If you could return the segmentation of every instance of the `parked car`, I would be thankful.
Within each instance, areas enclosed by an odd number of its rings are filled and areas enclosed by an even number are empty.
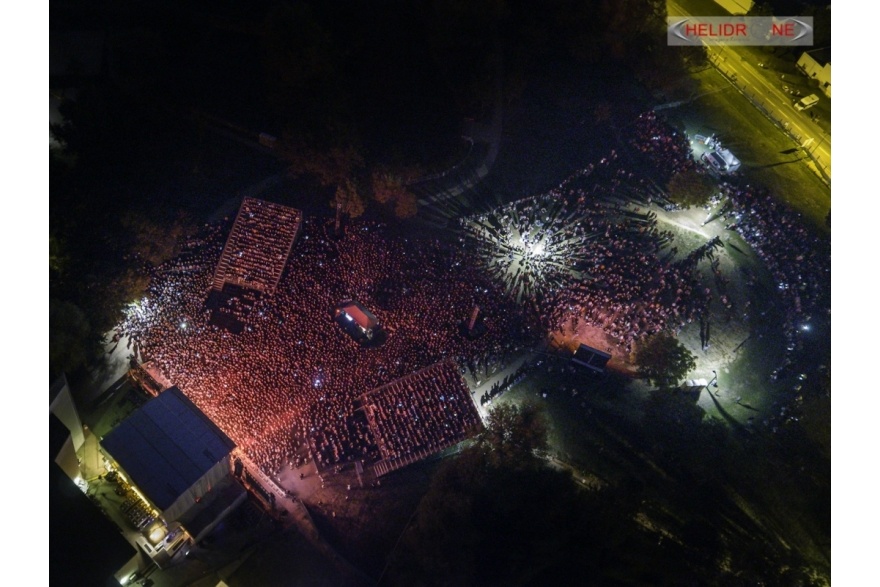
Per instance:
[[[802,98],[794,103],[794,108],[799,111],[805,110],[814,106],[819,102],[819,97],[815,94],[811,94],[807,96]]]

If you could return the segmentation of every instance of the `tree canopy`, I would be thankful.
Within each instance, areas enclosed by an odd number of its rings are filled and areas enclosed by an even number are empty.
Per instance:
[[[495,407],[488,415],[485,431],[478,437],[478,447],[484,450],[488,461],[494,465],[519,468],[533,464],[536,452],[547,449],[547,423],[544,415],[536,405],[532,404],[517,405],[504,403]]]
[[[337,187],[333,201],[330,203],[335,207],[339,207],[343,213],[347,215],[351,218],[356,218],[362,215],[365,210],[365,205],[363,199],[352,181],[344,180]]]
[[[657,547],[656,538],[634,522],[636,503],[623,491],[588,492],[579,487],[570,474],[547,465],[535,452],[547,447],[547,425],[543,411],[532,405],[520,406],[504,403],[491,410],[485,429],[473,445],[440,465],[408,528],[404,531],[398,550],[392,554],[387,577],[390,585],[453,585],[457,587],[485,585],[673,584],[671,577],[692,584],[680,550],[671,553]],[[641,579],[641,583],[628,582],[620,578]]]
[[[376,170],[371,173],[371,184],[373,199],[381,204],[394,205],[395,215],[399,218],[408,218],[414,216],[418,209],[418,202],[416,196],[406,188],[400,178],[390,173]]]
[[[654,385],[662,387],[672,387],[678,385],[696,366],[695,356],[670,333],[665,331],[648,338],[639,344],[636,349],[634,360],[640,375]]]
[[[576,486],[568,475],[544,466],[533,451],[546,445],[546,423],[537,407],[503,404],[490,411],[485,432],[456,458],[443,464],[436,474],[429,490],[418,507],[414,521],[404,535],[400,551],[393,561],[390,574],[393,584],[479,585],[524,583],[546,569],[565,560],[574,544],[581,543],[587,525],[586,502],[580,501]]]
[[[686,170],[678,173],[672,177],[667,186],[670,200],[675,203],[685,208],[702,206],[706,204],[716,186],[711,177],[695,170]]]

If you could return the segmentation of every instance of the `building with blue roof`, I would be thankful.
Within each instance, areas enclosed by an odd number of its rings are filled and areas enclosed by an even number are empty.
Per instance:
[[[166,522],[174,522],[231,472],[230,455],[235,445],[215,424],[176,387],[172,387],[147,403],[122,422],[101,441],[103,451],[161,514]]]

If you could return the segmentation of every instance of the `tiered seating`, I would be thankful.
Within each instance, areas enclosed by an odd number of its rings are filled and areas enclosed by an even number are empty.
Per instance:
[[[225,284],[230,283],[272,295],[275,291],[291,249],[302,223],[302,213],[297,209],[253,198],[244,198],[216,269],[213,282],[214,289],[221,290]]]
[[[376,467],[376,474],[380,476],[404,466],[425,458],[460,442],[482,424],[467,386],[454,362],[446,361],[418,371],[365,394],[362,401],[373,435],[383,459]]]

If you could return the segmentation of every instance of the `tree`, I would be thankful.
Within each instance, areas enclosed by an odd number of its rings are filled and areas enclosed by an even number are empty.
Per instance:
[[[749,10],[747,14],[750,16],[761,16],[766,17],[773,16],[773,8],[769,2],[755,2]]]
[[[394,212],[397,217],[403,219],[413,217],[418,211],[418,201],[415,195],[406,188],[400,178],[387,172],[373,171],[371,175],[371,183],[373,198],[381,204],[394,204]]]
[[[397,218],[402,219],[410,218],[416,215],[418,211],[418,201],[415,195],[408,191],[405,191],[397,200],[394,211]]]
[[[611,104],[606,101],[599,101],[593,110],[593,116],[595,124],[606,124],[612,121],[612,116],[613,112]]]
[[[386,204],[396,199],[397,193],[401,186],[399,182],[389,174],[376,171],[371,172],[371,179],[372,195],[375,200],[381,204]]]
[[[547,449],[547,424],[543,414],[538,406],[529,403],[519,406],[505,402],[491,410],[488,416],[485,431],[479,436],[479,446],[485,451],[490,462],[496,465],[512,466],[518,468],[531,464],[535,461],[535,452]]]
[[[294,176],[299,176],[304,174],[313,175],[323,187],[341,183],[362,169],[364,165],[363,157],[360,153],[357,138],[351,137],[350,143],[343,145],[339,144],[329,147],[313,146],[293,136],[285,135],[283,149],[283,154],[290,164],[289,173]]]
[[[490,0],[470,1],[432,2],[426,43],[444,81],[460,108],[466,111],[478,111],[486,104],[490,104],[494,94],[496,39],[495,31],[508,10],[505,2]]]
[[[71,373],[86,363],[90,355],[90,351],[93,347],[90,343],[89,338],[92,330],[88,319],[82,309],[70,302],[50,298],[50,351],[49,355],[50,373],[57,375],[63,372]]]
[[[63,272],[67,263],[70,261],[64,249],[64,242],[54,234],[50,233],[49,246],[49,269],[56,272]]]
[[[634,522],[638,501],[612,488],[600,492],[584,491],[568,472],[551,467],[535,456],[534,451],[546,446],[546,425],[541,411],[533,405],[517,406],[505,403],[490,412],[486,430],[473,445],[440,464],[412,520],[403,533],[398,548],[389,556],[388,585],[574,585],[643,584],[619,580],[622,576],[633,577],[633,566],[649,569],[665,579],[652,581],[657,584],[678,584],[672,576],[689,584],[699,583],[685,574],[680,550],[664,557],[665,549],[657,549],[656,539]]]
[[[365,209],[364,203],[353,182],[349,180],[345,180],[338,185],[332,205],[351,218],[356,218],[360,216],[364,213]]]
[[[681,57],[682,61],[687,68],[700,69],[708,66],[708,53],[705,46],[701,45],[699,46],[688,46],[678,47],[681,51]]]
[[[322,136],[335,124],[349,117],[349,93],[342,70],[343,58],[334,42],[333,34],[323,26],[308,3],[303,2],[275,3],[267,13],[260,31],[267,98],[270,107],[285,120],[288,131],[297,136]]]
[[[179,245],[183,238],[192,229],[183,213],[178,213],[175,219],[158,221],[140,212],[131,210],[122,215],[121,222],[126,232],[132,236],[133,240],[130,251],[154,267],[174,257],[178,252]]]
[[[667,187],[669,194],[669,199],[673,202],[680,205],[685,208],[689,208],[693,206],[704,206],[708,201],[713,191],[716,187],[711,178],[707,175],[694,170],[687,170],[678,173],[671,179]]]
[[[696,357],[669,332],[664,331],[648,338],[639,344],[635,353],[634,361],[640,375],[654,385],[661,387],[672,387],[678,385],[685,376],[696,367]]]
[[[476,443],[440,466],[410,525],[403,534],[399,550],[392,555],[389,576],[392,585],[489,585],[536,584],[548,572],[562,574],[561,584],[581,574],[598,558],[598,545],[609,529],[595,517],[598,502],[592,495],[581,493],[568,473],[551,468],[535,457],[533,451],[546,445],[546,425],[538,407],[503,404],[491,411],[486,430]]]
[[[802,16],[809,16],[813,17],[813,27],[814,31],[813,44],[814,47],[826,47],[831,45],[831,3],[823,5],[809,6],[804,6]]]

